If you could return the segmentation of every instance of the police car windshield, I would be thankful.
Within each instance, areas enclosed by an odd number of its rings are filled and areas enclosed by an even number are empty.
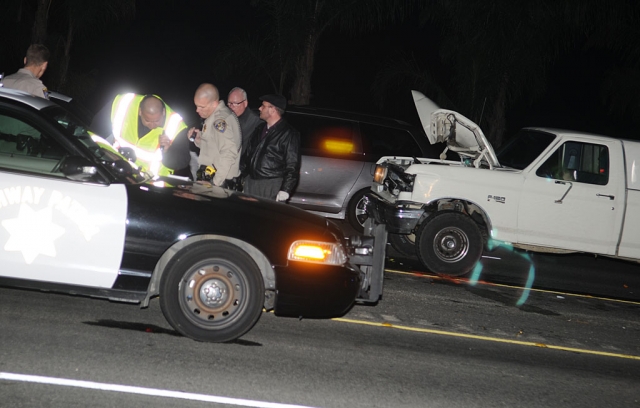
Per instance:
[[[110,172],[114,169],[113,174],[118,177],[126,175],[129,180],[135,182],[142,182],[152,177],[150,175],[132,168],[128,160],[114,149],[105,139],[91,131],[79,120],[71,113],[61,108],[55,107],[51,107],[42,110],[42,112],[54,121],[63,131],[68,138],[72,140],[77,140],[89,153],[92,157],[102,163]]]

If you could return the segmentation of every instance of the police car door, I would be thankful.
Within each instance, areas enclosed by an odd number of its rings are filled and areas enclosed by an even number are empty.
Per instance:
[[[124,242],[127,201],[124,185],[112,185],[68,180],[56,167],[62,158],[71,153],[58,141],[62,135],[52,125],[44,122],[32,112],[23,111],[7,105],[0,106],[0,277],[13,278],[94,287],[111,288],[117,276],[121,262]]]

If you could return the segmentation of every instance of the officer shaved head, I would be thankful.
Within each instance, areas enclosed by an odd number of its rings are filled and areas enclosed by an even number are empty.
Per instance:
[[[140,103],[139,115],[143,125],[150,129],[155,129],[164,125],[165,117],[165,105],[159,98],[153,95],[146,95]]]
[[[41,78],[47,68],[50,55],[50,53],[46,46],[39,44],[32,44],[27,50],[26,55],[24,59],[25,68],[32,72],[37,78]]]
[[[219,103],[219,92],[216,86],[212,84],[208,83],[202,83],[197,89],[195,93],[194,99],[194,103],[196,106],[196,111],[201,117],[205,119],[209,117],[217,107]]]
[[[197,89],[195,94],[195,98],[202,98],[207,99],[210,101],[219,101],[219,92],[216,86],[212,84],[208,83],[202,83]]]

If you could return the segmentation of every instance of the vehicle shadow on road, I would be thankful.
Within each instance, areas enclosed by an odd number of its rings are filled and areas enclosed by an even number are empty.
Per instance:
[[[127,322],[104,319],[94,321],[86,321],[82,324],[93,326],[111,328],[157,334],[165,334],[177,337],[182,337],[187,341],[194,341],[183,336],[175,330],[168,329],[155,325],[133,322]],[[234,344],[246,346],[262,346],[262,344],[239,339],[225,344]]]

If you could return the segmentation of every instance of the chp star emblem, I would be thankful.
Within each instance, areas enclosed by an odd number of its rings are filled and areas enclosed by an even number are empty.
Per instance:
[[[21,252],[27,264],[32,264],[36,257],[40,255],[45,255],[51,257],[55,257],[57,253],[54,242],[65,233],[65,229],[52,221],[52,207],[47,207],[41,210],[35,211],[28,204],[24,203],[20,206],[18,218],[6,219],[2,221],[2,226],[9,232],[10,236],[4,247],[4,251],[16,251]]]
[[[220,119],[216,121],[215,120],[214,125],[215,129],[217,129],[220,133],[224,133],[227,127],[226,121],[224,119]]]

